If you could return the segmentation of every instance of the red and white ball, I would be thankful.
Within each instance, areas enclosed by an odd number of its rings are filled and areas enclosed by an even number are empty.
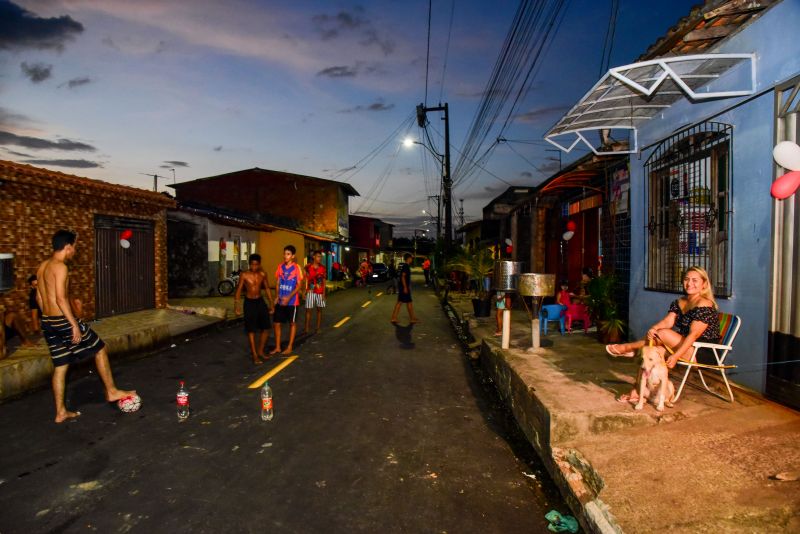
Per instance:
[[[137,393],[133,395],[127,396],[117,401],[117,405],[122,412],[128,413],[132,413],[137,411],[140,409],[142,402],[140,397]]]

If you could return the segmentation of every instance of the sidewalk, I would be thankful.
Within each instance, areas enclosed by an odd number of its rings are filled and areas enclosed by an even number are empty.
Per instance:
[[[582,331],[562,336],[551,330],[539,349],[532,351],[530,322],[524,310],[513,311],[511,349],[503,350],[494,334],[494,317],[469,320],[472,336],[481,341],[480,362],[491,377],[587,532],[800,532],[800,481],[778,481],[770,478],[777,473],[800,470],[800,413],[735,389],[736,403],[725,402],[696,387],[688,387],[676,406],[659,414],[651,404],[641,411],[615,401],[615,397],[631,389],[639,363],[633,359],[608,357],[592,333],[585,335]],[[451,304],[459,317],[472,316],[471,301],[460,295],[452,295]],[[736,361],[735,349],[730,360]]]

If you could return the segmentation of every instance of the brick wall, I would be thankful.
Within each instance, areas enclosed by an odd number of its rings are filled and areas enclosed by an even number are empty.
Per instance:
[[[0,252],[10,252],[15,255],[14,262],[15,289],[0,295],[0,303],[9,311],[28,312],[28,276],[35,273],[40,263],[52,255],[51,236],[57,229],[66,228],[78,233],[77,252],[70,265],[70,294],[84,301],[84,317],[93,318],[95,311],[95,243],[94,218],[96,214],[154,220],[155,256],[155,302],[157,307],[166,307],[167,298],[166,207],[175,205],[169,198],[154,193],[12,163],[0,161]]]

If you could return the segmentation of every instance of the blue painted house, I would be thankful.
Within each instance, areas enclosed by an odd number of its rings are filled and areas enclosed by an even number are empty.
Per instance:
[[[782,201],[771,198],[770,187],[774,179],[788,171],[773,162],[772,147],[781,140],[800,141],[800,46],[796,37],[800,24],[800,1],[709,1],[695,10],[649,50],[641,62],[612,69],[545,137],[565,150],[584,143],[598,154],[609,154],[609,138],[627,137],[630,156],[630,221],[631,225],[630,324],[632,337],[642,337],[650,325],[665,314],[670,302],[682,292],[682,272],[691,265],[699,265],[708,269],[721,310],[741,316],[742,326],[730,358],[739,367],[730,374],[734,382],[792,406],[800,408],[800,364],[791,361],[800,359],[800,253],[800,203],[796,194]]]

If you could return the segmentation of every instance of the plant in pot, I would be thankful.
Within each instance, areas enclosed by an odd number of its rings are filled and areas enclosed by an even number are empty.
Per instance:
[[[477,298],[472,299],[473,306],[476,317],[485,317],[490,315],[491,309],[491,303],[488,297],[488,293],[484,284],[484,280],[489,276],[494,267],[494,259],[490,250],[486,249],[482,249],[472,253],[461,250],[448,263],[448,271],[453,270],[461,271],[467,274],[470,280],[475,282],[477,289]]]
[[[592,279],[587,286],[587,303],[592,315],[598,326],[598,336],[603,343],[616,343],[621,341],[628,325],[620,318],[616,298],[617,281],[613,274],[608,275],[602,275]]]

